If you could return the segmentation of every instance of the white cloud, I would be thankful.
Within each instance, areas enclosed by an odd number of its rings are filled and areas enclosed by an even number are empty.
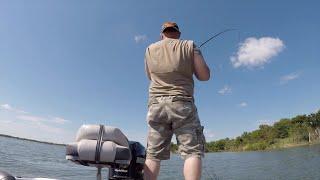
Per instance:
[[[58,116],[39,116],[34,114],[14,107],[8,104],[0,104],[0,133],[3,133],[20,137],[56,142],[64,142],[70,138],[67,137],[74,137],[70,135],[70,129],[66,130],[65,126],[61,126],[63,125],[72,121],[70,121]],[[61,136],[57,136],[57,134],[62,134],[69,136],[61,138]]]
[[[225,85],[225,86],[217,92],[222,95],[229,94],[233,93],[232,92],[231,86],[230,88],[228,85]]]
[[[281,84],[285,84],[292,80],[296,79],[300,77],[300,73],[299,72],[296,72],[292,73],[285,75],[280,78],[280,82]]]
[[[61,125],[69,122],[71,121],[64,119],[60,117],[45,117],[30,115],[18,115],[16,118],[20,120],[22,120],[34,122],[50,123],[61,124]]]
[[[242,102],[238,105],[241,107],[247,107],[249,105],[245,102]]]
[[[145,42],[147,40],[147,36],[145,35],[135,35],[134,38],[135,42],[138,43]]]
[[[16,117],[18,118],[16,119],[22,120],[34,122],[38,122],[45,121],[45,119],[41,117],[37,116],[27,115],[20,115]]]
[[[12,121],[13,120],[1,119],[0,118],[0,123],[11,123]]]
[[[64,124],[70,122],[70,121],[59,117],[55,117],[51,119],[52,122],[60,124]]]
[[[283,42],[283,41],[278,38],[267,37],[263,37],[258,39],[254,37],[249,37],[242,43],[241,43],[237,53],[233,56],[230,58],[231,62],[235,68],[243,67],[250,68],[259,67],[263,67],[265,64],[270,62],[271,58],[277,55],[283,50],[285,46]]]
[[[0,110],[11,111],[17,113],[26,113],[28,112],[15,108],[8,104],[3,104],[1,105],[0,106]]]
[[[0,107],[1,109],[10,111],[14,109],[8,104],[2,104]]]
[[[57,134],[61,134],[64,130],[63,129],[51,126],[48,125],[43,123],[38,123],[35,125],[43,131]]]
[[[73,129],[69,129],[49,126],[45,124],[36,122],[31,123],[27,121],[9,120],[11,121],[0,121],[0,133],[14,136],[32,139],[50,142],[65,143],[73,141],[76,131]]]
[[[59,124],[64,124],[70,121],[60,117],[49,117],[51,116],[46,117],[36,116],[29,113],[23,110],[15,108],[8,104],[3,104],[1,105],[0,106],[0,110],[3,110],[11,112],[17,115],[16,118],[20,120],[22,120],[34,122],[49,122]]]

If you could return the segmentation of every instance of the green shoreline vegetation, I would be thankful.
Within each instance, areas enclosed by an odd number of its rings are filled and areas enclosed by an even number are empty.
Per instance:
[[[209,142],[206,143],[206,152],[228,152],[251,151],[269,150],[276,149],[294,147],[298,146],[315,144],[320,143],[320,109],[317,113],[313,113],[308,115],[299,115],[291,119],[287,118],[279,120],[272,125],[263,124],[258,127],[260,128],[251,132],[244,132],[242,135],[232,139],[227,138]],[[171,143],[171,151],[176,152],[178,148],[178,145]]]
[[[227,138],[209,142],[206,143],[206,152],[230,152],[249,151],[268,150],[293,147],[320,143],[320,109],[317,113],[313,113],[308,115],[299,115],[291,119],[287,118],[279,120],[272,125],[263,124],[258,127],[260,128],[251,132],[245,132],[240,136],[233,139]],[[50,142],[36,140],[12,136],[8,135],[0,134],[0,136],[5,137],[34,142],[52,145],[56,145],[65,146],[65,144],[54,143]],[[171,152],[177,152],[178,148],[177,144],[171,143]]]

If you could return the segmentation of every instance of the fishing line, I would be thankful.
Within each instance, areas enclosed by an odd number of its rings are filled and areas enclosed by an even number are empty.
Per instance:
[[[238,30],[239,29],[232,28],[230,29],[226,29],[222,31],[215,34],[207,40],[200,44],[199,48],[200,48],[213,39],[227,32],[232,31]],[[219,180],[218,176],[213,172],[213,176],[209,173],[205,166],[203,166],[203,168],[208,177],[213,180]],[[238,39],[240,42],[240,31],[238,34]]]
[[[215,177],[212,177],[211,175],[207,170],[204,164],[203,167],[203,168],[206,173],[209,177],[210,179],[215,180],[219,180],[218,176],[213,172],[213,176]]]
[[[202,47],[210,41],[219,36],[225,33],[231,31],[235,31],[239,29],[233,28],[228,28],[230,29],[226,29],[215,34],[211,37],[202,43],[200,44],[199,49]],[[238,37],[238,41],[240,41],[240,32],[239,30]],[[215,66],[214,66],[212,67],[217,67]]]
[[[213,39],[224,33],[228,32],[229,31],[234,31],[238,29],[230,28],[232,29],[226,29],[220,32],[215,34],[207,40],[200,45],[199,48],[200,48],[207,43]]]

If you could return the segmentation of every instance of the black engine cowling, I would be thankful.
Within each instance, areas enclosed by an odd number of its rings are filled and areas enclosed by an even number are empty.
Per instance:
[[[133,159],[132,157],[132,159],[129,166],[127,168],[115,167],[111,167],[109,173],[109,179],[126,179],[143,180],[143,169],[146,156],[145,149],[143,145],[142,145],[138,142],[130,141],[130,147]]]

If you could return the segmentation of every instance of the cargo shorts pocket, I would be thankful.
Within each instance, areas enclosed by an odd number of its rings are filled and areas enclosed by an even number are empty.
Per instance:
[[[170,115],[178,121],[184,121],[183,124],[185,123],[194,120],[190,117],[194,114],[194,106],[192,102],[179,101],[175,101],[177,102],[174,102],[171,108],[171,112]]]
[[[197,136],[197,140],[200,146],[202,151],[206,150],[205,149],[205,146],[206,142],[205,137],[203,132],[204,128],[205,127],[201,126],[197,128],[196,131]]]
[[[147,122],[153,121],[157,121],[161,120],[162,112],[161,114],[162,110],[162,106],[161,108],[160,104],[154,104],[156,103],[152,104],[151,104],[148,109],[147,117],[146,118]]]

